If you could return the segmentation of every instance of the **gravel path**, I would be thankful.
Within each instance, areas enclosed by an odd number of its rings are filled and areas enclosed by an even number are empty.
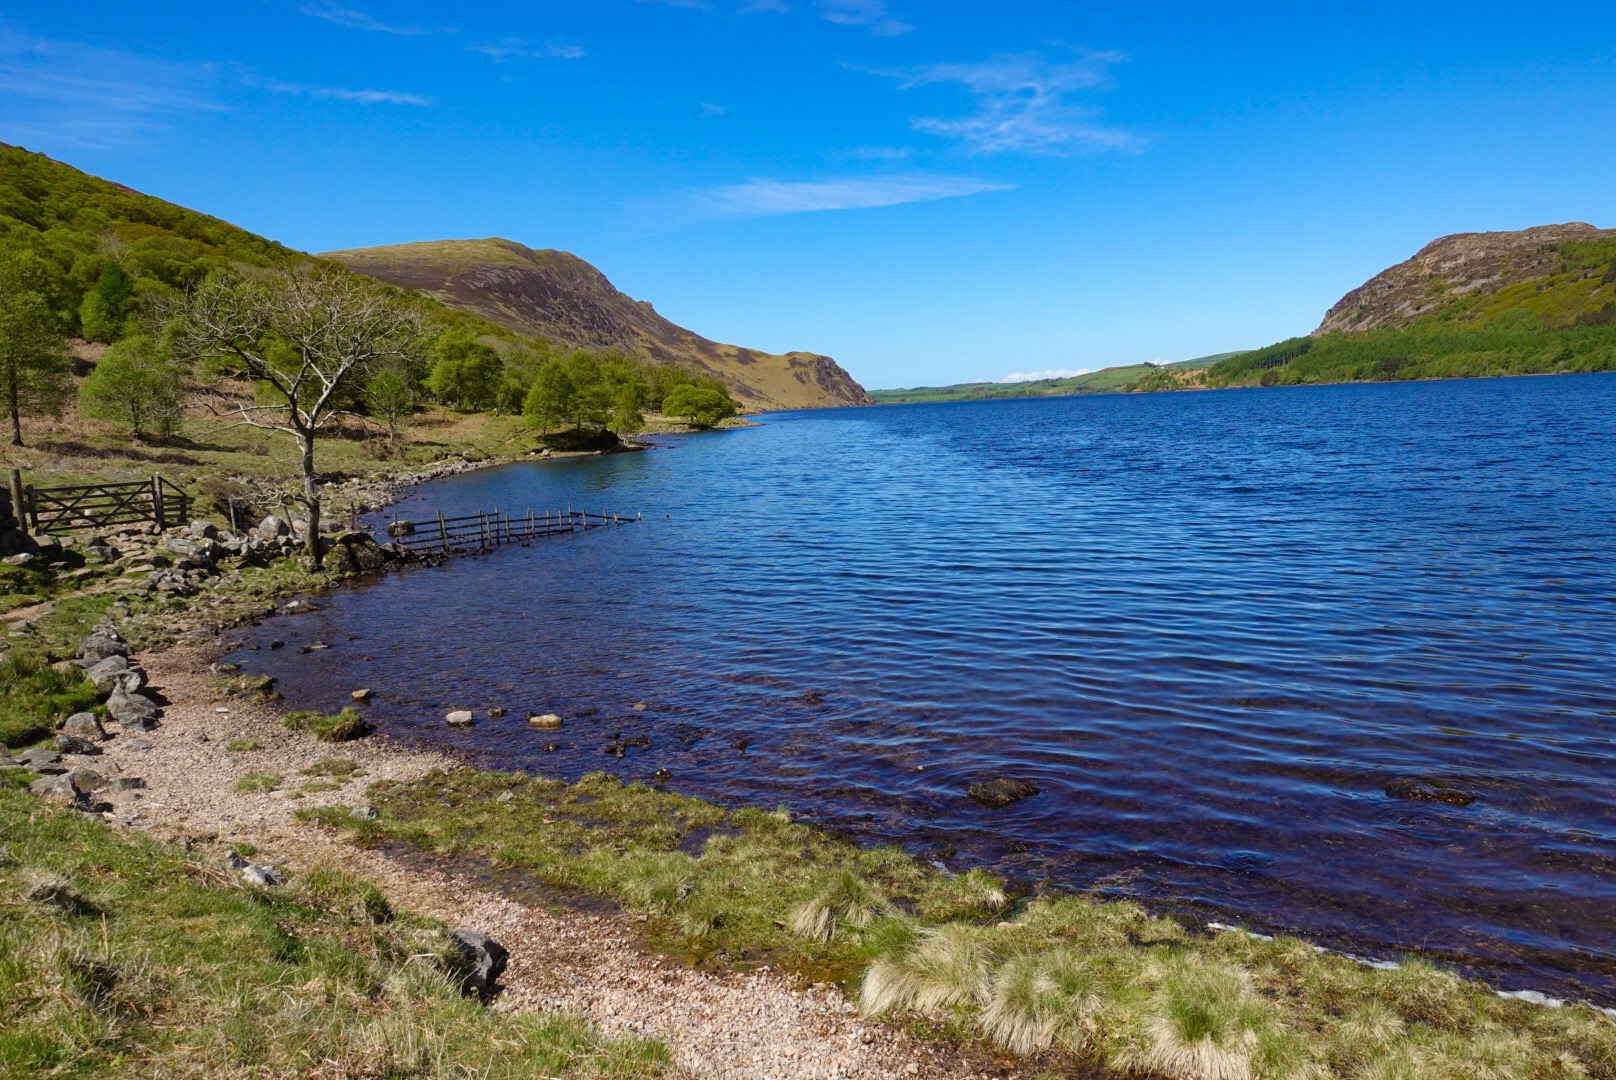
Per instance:
[[[169,835],[253,842],[260,850],[255,859],[296,867],[333,856],[354,872],[375,882],[397,906],[489,933],[512,953],[498,1008],[563,1010],[585,1016],[607,1031],[644,1033],[668,1044],[682,1076],[705,1078],[823,1078],[994,1077],[1014,1080],[1015,1074],[985,1062],[967,1062],[953,1048],[923,1043],[884,1025],[864,1020],[832,986],[803,987],[788,977],[767,972],[721,975],[693,970],[638,948],[633,917],[549,910],[491,892],[474,880],[400,861],[383,851],[355,849],[291,817],[296,807],[326,803],[359,805],[366,786],[377,780],[408,781],[455,762],[442,753],[399,745],[377,736],[333,747],[283,730],[276,710],[219,694],[203,648],[181,647],[141,657],[156,690],[169,700],[161,727],[143,736],[120,735],[105,745],[105,755],[84,762],[101,771],[143,777],[145,789],[114,794],[112,821]],[[298,775],[311,763],[330,756],[353,759],[366,772],[333,791],[296,799],[289,792],[312,778]],[[279,773],[286,787],[266,794],[237,794],[232,785],[248,771]],[[231,753],[226,744],[251,737],[263,745],[255,751]]]

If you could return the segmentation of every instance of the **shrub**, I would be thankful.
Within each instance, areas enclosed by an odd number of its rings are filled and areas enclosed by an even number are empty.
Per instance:
[[[145,336],[134,336],[119,342],[109,349],[80,387],[80,410],[86,416],[115,423],[128,429],[135,438],[142,438],[149,433],[165,439],[176,432],[182,415],[182,388],[179,370],[163,354],[156,342]]]
[[[667,394],[663,402],[663,413],[667,415],[685,418],[698,427],[710,427],[736,413],[735,403],[725,394],[715,389],[687,384],[677,387]]]

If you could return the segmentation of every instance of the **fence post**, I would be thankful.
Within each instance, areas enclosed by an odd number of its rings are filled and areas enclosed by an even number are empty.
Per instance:
[[[27,524],[26,515],[27,511],[20,469],[11,469],[9,480],[10,496],[14,515],[20,528],[26,529]]]
[[[27,520],[30,526],[29,531],[37,533],[39,529],[39,522],[36,491],[32,485],[26,485],[25,490]]]
[[[151,495],[153,507],[153,517],[159,532],[165,531],[166,526],[164,501],[161,476],[155,473],[151,479]]]
[[[447,555],[449,548],[447,530],[444,518],[441,509],[437,513],[438,522],[440,527],[440,536],[442,551]]]

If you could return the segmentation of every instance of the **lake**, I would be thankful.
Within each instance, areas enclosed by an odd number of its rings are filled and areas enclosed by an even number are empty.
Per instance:
[[[290,704],[335,710],[360,686],[377,693],[367,713],[383,732],[462,747],[487,764],[572,778],[601,768],[635,780],[667,768],[673,789],[739,804],[790,807],[799,817],[911,848],[955,869],[984,864],[1036,886],[1097,887],[1177,910],[1383,957],[1416,948],[1489,973],[1499,984],[1616,1000],[1616,376],[1592,375],[916,405],[765,415],[761,427],[659,439],[651,452],[497,467],[424,485],[395,509],[398,516],[576,508],[644,514],[642,522],[407,571],[321,597],[318,613],[277,618],[242,634],[247,670],[277,675]],[[973,803],[966,786],[997,775],[1031,781],[1042,793],[999,810]],[[445,730],[445,711],[509,709],[465,732]],[[527,710],[567,717],[559,735],[528,730]],[[601,748],[617,736],[650,740],[617,760]],[[296,646],[320,639],[334,647],[302,656]]]

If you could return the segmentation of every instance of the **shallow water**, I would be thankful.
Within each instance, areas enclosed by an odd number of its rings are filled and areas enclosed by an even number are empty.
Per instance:
[[[359,685],[377,691],[370,714],[383,730],[468,748],[496,765],[574,777],[599,768],[640,779],[665,766],[676,789],[739,803],[791,806],[799,815],[932,852],[953,867],[985,861],[1014,876],[1114,890],[1380,955],[1417,947],[1491,970],[1499,983],[1616,999],[1616,562],[1616,376],[1568,377],[921,405],[769,415],[763,427],[670,439],[651,453],[497,468],[429,484],[396,509],[404,517],[492,508],[643,511],[644,522],[412,571],[329,595],[318,614],[275,619],[245,636],[253,646],[284,637],[293,648],[239,652],[248,669],[278,675],[291,702],[335,709]],[[1032,780],[1043,794],[998,811],[964,796],[971,780],[1001,774]],[[1450,783],[1478,796],[1468,807],[1388,797],[1386,784],[1403,777]],[[509,709],[466,733],[444,730],[448,709]],[[652,744],[616,761],[600,749],[612,735],[648,735]],[[525,728],[527,709],[567,716],[559,737]],[[317,638],[336,647],[302,656],[294,647]]]

